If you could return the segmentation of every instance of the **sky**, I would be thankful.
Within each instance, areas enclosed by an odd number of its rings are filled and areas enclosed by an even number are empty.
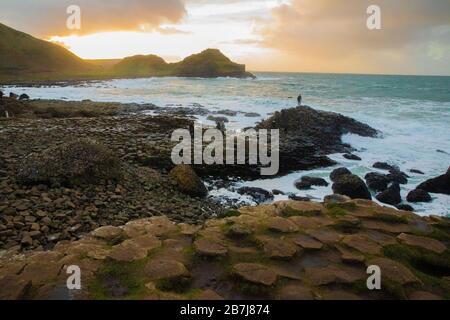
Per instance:
[[[0,0],[0,22],[40,38],[57,42],[83,58],[92,59],[108,59],[140,54],[158,54],[171,63],[207,48],[218,48],[235,61],[246,64],[249,71],[317,72],[450,75],[450,0],[211,0]],[[70,30],[65,26],[69,15],[66,11],[69,5],[78,5],[81,10],[81,30]],[[366,9],[371,5],[379,6],[381,14],[381,30],[368,30],[366,23],[369,16]]]

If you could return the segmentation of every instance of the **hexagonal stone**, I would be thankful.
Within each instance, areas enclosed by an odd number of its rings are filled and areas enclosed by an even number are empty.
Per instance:
[[[203,238],[199,239],[194,242],[194,248],[197,253],[203,256],[213,257],[217,257],[224,256],[226,255],[228,251],[226,247],[223,245],[211,239]]]
[[[148,252],[152,250],[160,247],[162,242],[157,238],[151,235],[142,235],[126,241],[134,243]]]
[[[154,281],[157,280],[172,280],[180,278],[190,277],[190,273],[183,264],[177,261],[161,259],[157,259],[149,262],[144,268],[144,272],[145,276]]]
[[[278,239],[270,239],[264,243],[264,252],[267,257],[274,259],[290,259],[296,254],[298,250],[297,246],[292,243],[288,240]]]
[[[388,223],[383,221],[371,220],[365,220],[363,221],[362,222],[362,227],[368,229],[376,230],[391,233],[400,233],[409,232],[413,229],[408,225],[406,224],[402,224]]]
[[[304,249],[311,250],[319,250],[323,248],[323,244],[319,241],[316,240],[311,237],[304,235],[299,235],[292,238],[292,241],[296,244]]]
[[[387,279],[393,282],[398,283],[401,285],[404,285],[416,283],[420,283],[420,280],[407,268],[401,264],[395,261],[385,258],[375,258],[366,263],[367,266],[371,265],[375,265],[381,268],[382,280]]]
[[[366,278],[365,268],[358,268],[340,264],[333,264],[323,267],[317,267],[305,268],[305,275],[313,284],[318,286],[325,285],[333,283],[341,283],[350,284],[362,279]]]
[[[270,230],[283,233],[288,233],[297,232],[299,229],[297,225],[291,221],[285,218],[279,217],[272,217],[274,218],[270,218],[268,222],[268,226],[269,230]]]
[[[145,226],[145,230],[150,234],[157,237],[170,234],[178,231],[178,229],[176,225],[166,217],[164,216],[162,217],[153,217],[149,219],[149,223]]]
[[[129,240],[127,240],[122,243],[113,247],[111,251],[109,252],[108,257],[112,259],[117,261],[128,262],[144,259],[148,255],[148,250],[141,247],[134,242]]]
[[[260,264],[250,263],[240,263],[233,266],[232,272],[237,276],[242,279],[252,283],[261,285],[270,286],[276,282],[277,278],[277,274],[270,268]]]
[[[108,241],[112,241],[116,240],[125,234],[122,228],[111,226],[104,226],[95,230],[91,233],[94,237],[102,239]]]
[[[290,285],[283,286],[277,294],[276,297],[277,300],[312,300],[314,299],[314,295],[312,293],[310,289],[300,284],[288,284]]]
[[[201,228],[201,226],[192,225],[190,224],[183,223],[179,224],[179,226],[181,228],[181,232],[183,235],[192,236],[196,234]]]
[[[350,250],[342,245],[338,244],[335,245],[335,246],[337,250],[341,253],[341,258],[343,262],[348,263],[363,263],[365,260],[365,256],[354,251]]]
[[[340,240],[343,236],[339,233],[333,230],[325,229],[320,229],[318,230],[308,230],[307,233],[314,238],[322,242],[327,244],[331,244],[340,241]]]
[[[397,243],[397,241],[395,237],[375,230],[363,230],[358,233],[368,238],[382,246],[392,245]]]
[[[401,243],[412,246],[420,247],[426,250],[432,251],[436,253],[440,254],[446,251],[447,249],[445,245],[441,242],[435,239],[429,238],[428,237],[416,236],[408,234],[402,233],[397,238]]]
[[[243,238],[248,236],[252,234],[252,230],[246,227],[241,225],[235,224],[229,228],[227,235],[232,238]]]
[[[359,235],[348,235],[343,238],[342,242],[347,245],[347,246],[357,250],[365,254],[369,254],[376,255],[380,254],[381,252],[382,247],[378,245],[378,244],[367,238],[363,236]]]

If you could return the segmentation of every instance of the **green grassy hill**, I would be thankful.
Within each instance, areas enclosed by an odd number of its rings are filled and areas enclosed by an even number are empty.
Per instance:
[[[0,83],[22,83],[49,82],[67,80],[81,80],[117,78],[156,77],[168,76],[213,78],[218,77],[234,77],[241,78],[254,76],[245,70],[245,65],[234,63],[217,49],[208,49],[198,54],[192,55],[177,63],[168,63],[156,55],[139,55],[125,58],[121,60],[83,60],[63,47],[46,41],[35,38],[27,34],[8,27],[0,23]]]
[[[0,24],[0,79],[5,78],[10,79],[35,78],[39,79],[46,78],[57,78],[69,75],[81,75],[93,72],[96,68],[66,49],[53,43],[35,38],[29,35]]]

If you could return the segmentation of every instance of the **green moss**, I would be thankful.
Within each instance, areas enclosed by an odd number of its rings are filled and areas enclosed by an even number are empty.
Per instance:
[[[97,272],[95,280],[90,283],[88,287],[88,290],[92,298],[101,300],[110,299],[119,299],[130,300],[142,298],[146,290],[145,285],[145,279],[142,274],[142,271],[145,261],[131,262],[128,263],[109,261]]]
[[[219,218],[223,218],[232,217],[240,216],[241,214],[238,210],[232,209],[230,209],[226,211],[220,214],[219,213]]]
[[[435,239],[441,241],[450,241],[450,235],[449,233],[437,228],[432,228],[432,231],[428,232],[415,230],[412,232],[414,235],[427,237]]]
[[[328,209],[339,208],[350,211],[356,210],[358,208],[356,204],[353,202],[346,202],[344,203],[335,203],[327,204],[326,207]]]
[[[437,254],[421,248],[400,244],[396,244],[394,245],[390,245],[383,248],[383,253],[390,258],[398,261],[408,267],[413,273],[416,276],[425,284],[434,288],[435,289],[444,291],[446,294],[446,298],[450,298],[450,284],[441,277],[450,275],[450,255],[448,251],[442,254]]]
[[[282,211],[282,215],[287,217],[296,216],[307,216],[305,217],[317,216],[321,214],[321,211],[319,210],[299,210],[295,209],[290,206],[286,206]]]
[[[183,293],[189,286],[192,280],[192,278],[187,276],[182,276],[184,277],[180,277],[171,279],[163,279],[156,281],[155,285],[158,290],[165,291],[170,291],[178,293]]]
[[[408,223],[408,221],[406,217],[399,216],[387,214],[377,213],[372,218],[377,220],[389,223],[397,223],[399,224],[404,223],[402,224]]]
[[[327,214],[332,217],[335,218],[341,217],[347,215],[348,213],[346,210],[340,207],[335,206],[327,209]]]

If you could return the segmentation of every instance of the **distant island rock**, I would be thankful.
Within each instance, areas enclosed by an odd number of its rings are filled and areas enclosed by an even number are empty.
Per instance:
[[[118,60],[83,60],[62,46],[46,41],[38,39],[30,35],[13,29],[0,23],[0,83],[65,81],[74,80],[89,80],[117,78],[162,77],[166,76],[179,77],[191,77],[212,78],[223,77],[246,78],[256,78],[253,74],[246,71],[246,66],[232,61],[217,49],[207,49],[200,53],[192,55],[177,63],[168,63],[156,55],[138,55]]]

